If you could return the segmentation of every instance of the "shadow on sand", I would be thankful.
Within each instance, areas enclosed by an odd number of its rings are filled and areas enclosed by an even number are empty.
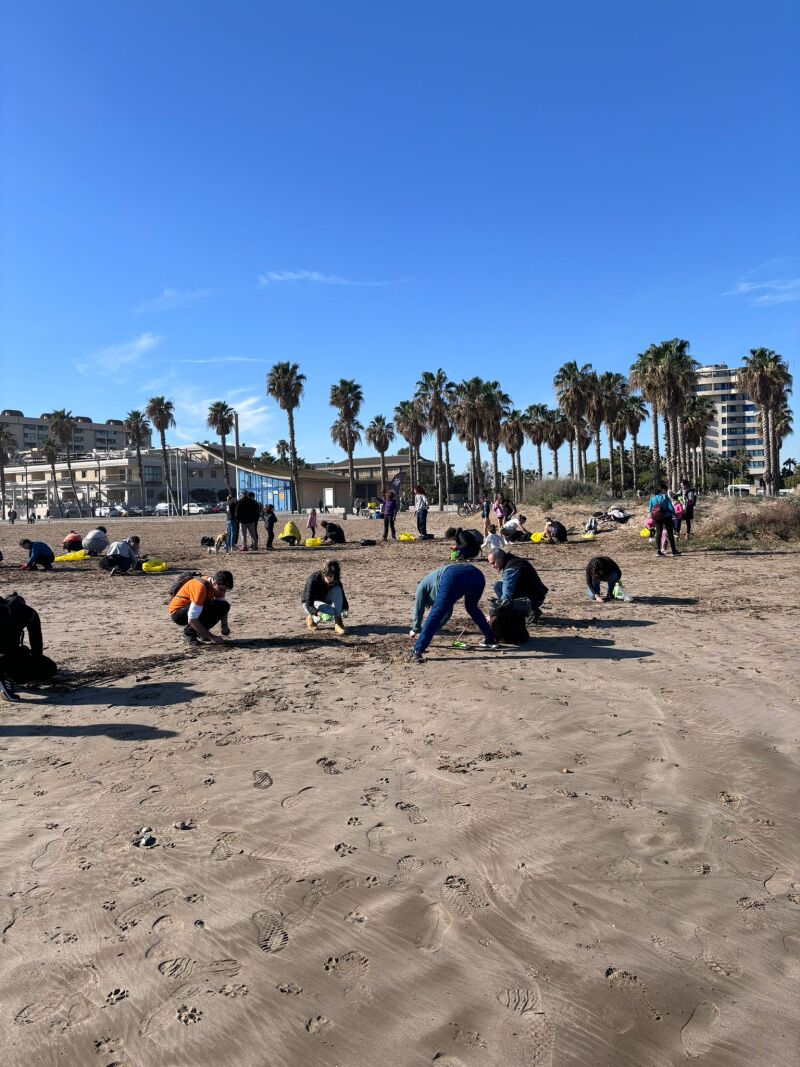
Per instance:
[[[563,637],[542,637],[534,635],[530,642],[514,651],[510,651],[513,646],[501,646],[499,657],[502,662],[511,659],[530,660],[544,658],[587,660],[598,660],[644,659],[653,656],[651,651],[618,648],[613,640],[581,636]],[[479,660],[496,661],[499,653],[475,654],[479,651],[476,647],[474,651],[466,650],[471,661]]]
[[[77,706],[100,704],[119,706],[166,706],[186,703],[202,695],[183,682],[174,681],[161,683],[137,684],[129,686],[97,685],[87,684],[67,694],[55,696],[51,703],[62,705]]]
[[[98,723],[81,725],[31,724],[0,724],[0,737],[42,736],[44,735],[66,737],[107,736],[115,740],[140,741],[163,739],[178,736],[176,731],[162,729],[148,725],[135,723]]]

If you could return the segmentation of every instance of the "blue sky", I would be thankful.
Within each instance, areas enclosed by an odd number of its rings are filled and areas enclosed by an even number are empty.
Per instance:
[[[342,375],[362,382],[365,422],[411,395],[420,371],[444,367],[453,379],[475,375],[499,379],[517,407],[552,399],[552,373],[568,358],[623,372],[649,343],[677,335],[690,339],[697,360],[735,365],[751,347],[764,345],[783,353],[797,379],[800,342],[800,214],[798,210],[800,8],[790,0],[531,4],[322,2],[248,4],[9,0],[3,14],[2,382],[0,404],[36,414],[58,405],[97,419],[120,416],[158,392],[176,401],[176,444],[204,436],[207,403],[226,398],[240,410],[245,442],[269,448],[286,433],[283,415],[264,395],[264,375],[275,360],[297,360],[309,381],[297,422],[299,450],[307,459],[331,458],[329,388]]]

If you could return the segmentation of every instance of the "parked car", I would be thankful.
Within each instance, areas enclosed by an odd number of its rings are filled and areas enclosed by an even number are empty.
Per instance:
[[[104,518],[109,517],[123,517],[124,512],[115,506],[105,505],[103,506],[95,507],[95,517],[100,517]]]
[[[209,507],[206,505],[199,504],[195,502],[189,502],[184,504],[182,510],[184,514],[205,514],[209,513]]]
[[[162,502],[153,507],[153,515],[161,517],[170,516],[168,515],[176,516],[178,512],[175,506],[166,502]]]

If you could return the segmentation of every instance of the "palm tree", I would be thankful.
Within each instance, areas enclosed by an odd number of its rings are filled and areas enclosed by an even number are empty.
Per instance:
[[[495,493],[500,492],[500,481],[498,457],[499,448],[501,444],[502,420],[510,409],[511,399],[500,387],[499,381],[489,381],[484,384],[482,403],[482,430],[481,435],[488,445],[492,459],[493,489]]]
[[[659,415],[661,408],[662,393],[660,371],[660,353],[657,345],[650,345],[646,351],[639,354],[629,373],[629,381],[631,388],[639,389],[651,408],[653,427],[653,484],[661,484],[661,467],[659,441]]]
[[[776,475],[776,479],[781,478],[783,466],[780,460],[780,447],[783,441],[792,433],[793,425],[793,414],[789,405],[788,388],[780,405],[775,409],[773,415],[773,427],[775,435],[775,454],[774,459]],[[787,464],[792,461],[787,460]]]
[[[436,436],[436,478],[438,490],[438,507],[441,512],[449,490],[449,463],[446,467],[443,460],[443,448],[446,432],[448,443],[452,434],[448,416],[449,399],[453,390],[453,385],[443,369],[439,368],[436,372],[423,372],[418,382],[415,396],[419,399],[428,430]]]
[[[212,429],[220,437],[224,479],[228,495],[232,495],[232,490],[229,477],[226,446],[226,439],[233,429],[235,416],[234,409],[224,401],[216,401],[209,406],[206,422],[207,426]]]
[[[571,443],[579,441],[579,422],[586,414],[592,369],[591,364],[578,365],[576,361],[572,360],[563,365],[555,375],[553,383],[559,406],[566,416],[572,427]],[[578,479],[583,480],[586,476],[582,460],[582,451],[578,446]]]
[[[299,471],[295,436],[294,411],[298,407],[304,391],[305,375],[299,373],[299,364],[284,361],[274,364],[267,376],[266,385],[267,394],[272,397],[287,414],[293,502],[292,507],[300,509],[299,479]],[[351,477],[351,494],[353,489]]]
[[[444,456],[444,500],[449,503],[450,497],[450,480],[451,470],[449,454],[449,444],[453,435],[453,428],[448,415],[440,425],[439,430]]]
[[[483,490],[483,472],[481,466],[480,439],[484,426],[485,383],[480,377],[474,377],[460,382],[454,387],[451,411],[452,419],[456,432],[470,454],[470,496],[475,501]]]
[[[516,409],[508,411],[501,428],[501,436],[502,442],[512,461],[512,471],[513,493],[516,500],[520,500],[523,494],[522,477],[521,451],[525,440],[525,419],[523,413]]]
[[[689,341],[677,338],[659,344],[661,368],[662,394],[669,432],[666,437],[669,442],[668,457],[670,462],[669,473],[671,487],[675,490],[686,471],[686,453],[683,414],[686,401],[696,383],[697,362],[689,355]]]
[[[421,406],[416,400],[406,400],[401,402],[395,407],[394,418],[394,425],[398,432],[405,440],[409,448],[410,470],[410,477],[412,485],[418,484],[419,480],[418,468],[419,450],[424,434],[426,424]]]
[[[627,388],[626,378],[622,374],[607,371],[601,374],[598,379],[598,388],[603,417],[606,428],[607,442],[609,453],[609,482],[612,493],[615,489],[614,480],[613,451],[613,427],[619,413],[623,407]]]
[[[545,441],[547,420],[549,410],[546,404],[537,403],[529,406],[524,413],[525,427],[525,432],[532,444],[536,447],[537,455],[537,471],[539,482],[543,479],[542,447]]]
[[[395,437],[395,433],[391,423],[382,415],[376,415],[367,427],[365,436],[368,443],[379,453],[381,462],[381,473],[382,495],[386,495],[388,484],[385,456]]]
[[[625,487],[625,442],[629,433],[627,417],[624,404],[617,413],[611,426],[611,434],[614,440],[619,446],[619,460],[620,488],[624,493]]]
[[[601,483],[601,431],[605,415],[605,398],[600,383],[600,378],[593,370],[587,378],[587,400],[586,419],[594,441],[595,449],[595,461],[596,465],[595,480],[598,487]]]
[[[58,456],[58,446],[56,441],[52,437],[48,436],[43,440],[40,450],[50,466],[56,503],[59,511],[59,516],[63,518],[63,509],[58,487],[57,477],[55,466]],[[26,511],[27,509],[27,498],[26,500]]]
[[[624,415],[627,430],[630,434],[632,439],[631,457],[632,485],[635,492],[638,488],[638,434],[641,426],[648,416],[643,398],[639,394],[628,393],[625,400]]]
[[[140,502],[143,516],[145,512],[146,498],[143,474],[142,446],[148,439],[150,431],[150,425],[145,416],[141,411],[133,409],[127,413],[124,426],[130,442],[134,447],[136,452],[137,470],[140,487]]]
[[[353,459],[354,447],[361,442],[360,432],[364,429],[357,419],[363,400],[363,392],[361,387],[354,379],[342,379],[331,387],[329,404],[339,410],[339,416],[331,430],[332,441],[346,452],[348,459],[351,505],[355,497],[355,473]]]
[[[167,489],[167,499],[174,509],[176,514],[179,514],[173,489],[169,467],[166,439],[166,431],[176,426],[174,415],[174,403],[163,396],[156,396],[147,401],[145,409],[145,415],[159,434],[162,459],[162,471],[164,483]]]
[[[286,466],[288,458],[290,447],[288,442],[284,439],[279,439],[276,443],[275,448],[279,463]]]
[[[751,397],[754,403],[758,406],[764,447],[765,470],[764,474],[765,492],[770,495],[774,494],[779,472],[778,456],[779,444],[775,430],[775,414],[786,401],[792,385],[792,377],[782,356],[770,349],[762,348],[750,349],[749,356],[744,357],[744,366],[738,375],[738,386]]]
[[[76,489],[71,462],[70,451],[76,423],[71,412],[64,409],[56,409],[47,416],[49,434],[65,452],[69,478],[73,495],[80,517],[83,518],[83,509]]]
[[[705,439],[708,430],[714,421],[715,416],[713,403],[710,397],[700,396],[691,396],[686,399],[683,415],[686,442],[693,464],[692,477],[695,484],[701,489],[705,489],[706,473]],[[701,463],[697,461],[697,449],[701,449]]]
[[[0,521],[4,521],[6,517],[6,490],[5,471],[6,465],[11,457],[16,451],[16,441],[14,436],[5,424],[0,424]]]
[[[560,409],[548,409],[545,425],[545,441],[552,454],[554,479],[559,479],[558,450],[564,442],[568,420]]]

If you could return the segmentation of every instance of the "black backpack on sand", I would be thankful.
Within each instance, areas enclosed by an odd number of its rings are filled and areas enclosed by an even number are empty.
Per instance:
[[[182,571],[177,577],[167,591],[169,598],[172,599],[188,581],[195,577],[200,577],[200,571]]]

